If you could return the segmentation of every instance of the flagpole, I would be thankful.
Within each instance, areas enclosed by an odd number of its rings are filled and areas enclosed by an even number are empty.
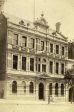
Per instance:
[[[35,0],[34,1],[34,10],[33,17],[33,21],[35,21]]]

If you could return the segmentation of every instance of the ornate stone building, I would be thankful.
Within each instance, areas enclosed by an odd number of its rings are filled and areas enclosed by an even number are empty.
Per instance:
[[[43,13],[40,18],[34,21],[33,23],[31,22],[10,16],[8,16],[5,14],[1,14],[0,17],[0,78],[3,83],[2,90],[4,94],[4,97],[8,99],[15,99],[34,100],[44,100],[44,101],[48,100],[49,97],[51,101],[63,101],[68,100],[68,95],[65,88],[64,81],[64,73],[65,73],[68,56],[68,45],[67,38],[63,35],[61,34],[59,30],[60,28],[60,23],[57,23],[56,26],[56,30],[54,30],[50,29],[46,20],[44,17]]]

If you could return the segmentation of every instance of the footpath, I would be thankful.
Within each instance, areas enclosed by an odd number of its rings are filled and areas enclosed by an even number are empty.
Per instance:
[[[0,104],[13,105],[49,105],[47,104],[51,105],[49,104],[54,105],[58,105],[56,104],[61,105],[74,105],[74,101],[73,103],[69,102],[49,102],[48,104],[48,101],[31,101],[17,100],[12,100],[4,99],[0,99]]]

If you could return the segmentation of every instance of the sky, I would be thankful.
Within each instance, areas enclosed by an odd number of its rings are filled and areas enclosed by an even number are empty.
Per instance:
[[[61,22],[61,27],[60,32],[67,37],[68,37],[69,40],[73,40],[74,38],[74,0],[35,0],[35,19],[39,18],[42,12],[43,12],[45,19],[47,20],[50,27],[50,28],[55,29],[55,25],[57,22]],[[4,12],[5,12],[17,17],[20,17],[27,20],[33,21],[34,19],[34,0],[4,0],[6,1],[4,5],[4,10],[3,8]]]

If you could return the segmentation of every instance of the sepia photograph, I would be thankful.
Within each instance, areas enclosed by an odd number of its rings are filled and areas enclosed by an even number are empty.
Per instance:
[[[0,112],[74,112],[74,0],[0,0]]]

